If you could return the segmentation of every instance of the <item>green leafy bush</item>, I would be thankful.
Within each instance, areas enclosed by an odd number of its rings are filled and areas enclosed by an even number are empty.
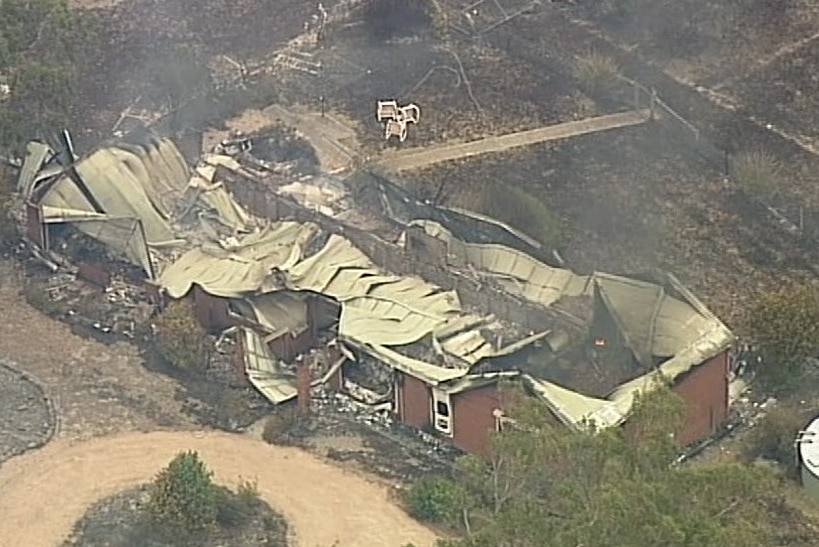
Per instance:
[[[426,477],[415,483],[405,494],[405,502],[409,511],[414,517],[424,521],[435,523],[454,523],[459,519],[464,497],[463,489],[454,481],[441,477]]]
[[[215,523],[218,513],[218,503],[219,497],[212,481],[212,474],[196,452],[189,451],[178,454],[167,467],[160,472],[152,484],[148,508],[150,513],[156,520],[170,529],[188,533],[206,529]]]
[[[174,301],[160,314],[155,324],[155,336],[156,346],[161,355],[171,364],[182,369],[199,369],[207,366],[208,358],[206,331],[199,323],[194,314],[193,305],[189,299]]]

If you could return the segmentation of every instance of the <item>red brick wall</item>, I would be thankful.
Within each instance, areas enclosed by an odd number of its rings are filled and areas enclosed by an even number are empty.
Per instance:
[[[297,332],[288,331],[269,341],[268,345],[273,354],[280,359],[286,362],[293,360],[297,355],[305,353],[316,346],[318,341],[313,335],[310,329],[306,328],[301,331]]]
[[[406,424],[421,429],[428,428],[431,424],[431,390],[426,384],[415,378],[402,373],[398,373],[396,381],[400,383],[398,388],[400,392],[398,414],[400,420]]]
[[[495,429],[495,419],[493,415],[493,410],[503,408],[500,393],[496,384],[487,386],[456,394],[451,398],[454,444],[459,448],[470,453],[488,456],[491,451],[491,436]]]
[[[685,400],[687,407],[687,413],[685,423],[678,440],[681,444],[686,445],[702,440],[715,433],[720,426],[726,421],[728,414],[728,349],[697,367],[676,383],[673,390]]]

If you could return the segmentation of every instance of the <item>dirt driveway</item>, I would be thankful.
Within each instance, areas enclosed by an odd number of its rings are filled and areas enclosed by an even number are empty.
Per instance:
[[[57,441],[40,450],[7,462],[0,470],[0,542],[3,547],[53,547],[70,532],[74,524],[95,501],[149,480],[179,451],[195,449],[214,472],[216,481],[233,486],[241,478],[257,479],[260,493],[276,510],[281,511],[294,532],[297,545],[309,547],[351,546],[396,547],[411,542],[419,547],[433,545],[435,535],[412,519],[390,502],[387,488],[329,464],[299,449],[272,446],[249,437],[221,433],[156,432],[128,434],[77,442]]]

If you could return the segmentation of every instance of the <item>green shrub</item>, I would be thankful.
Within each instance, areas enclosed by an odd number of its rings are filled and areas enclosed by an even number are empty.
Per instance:
[[[206,529],[215,523],[218,512],[218,499],[217,490],[212,481],[212,475],[195,451],[179,453],[158,475],[151,486],[148,508],[151,515],[161,524],[166,526],[170,529],[188,533]]]
[[[591,53],[580,57],[576,60],[573,69],[573,74],[581,89],[586,92],[594,95],[607,94],[614,90],[618,85],[620,78],[620,72],[619,68],[614,60],[606,56],[596,53]]]
[[[411,515],[420,520],[435,523],[454,523],[459,520],[465,494],[462,488],[452,480],[441,477],[426,477],[415,483],[405,494],[405,502]]]
[[[762,151],[752,151],[738,154],[732,163],[732,176],[751,194],[760,198],[771,198],[779,194],[779,181],[781,174],[780,165],[774,157]]]
[[[207,366],[208,358],[206,331],[199,323],[195,317],[192,302],[188,299],[174,301],[159,316],[155,324],[155,336],[156,346],[161,355],[172,365],[182,369],[197,369]]]

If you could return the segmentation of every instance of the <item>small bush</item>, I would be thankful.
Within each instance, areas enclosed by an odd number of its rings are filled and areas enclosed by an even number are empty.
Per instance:
[[[298,426],[302,422],[295,408],[284,408],[278,410],[275,414],[271,415],[265,422],[262,434],[263,440],[270,444],[281,444],[286,442],[288,437]]]
[[[573,74],[581,89],[586,92],[594,95],[607,94],[614,90],[617,86],[620,78],[620,73],[619,68],[613,59],[597,53],[591,53],[580,57],[576,61],[573,70]]]
[[[253,481],[245,481],[240,482],[235,494],[223,487],[216,487],[216,502],[217,508],[216,521],[222,528],[238,528],[246,525],[254,516],[262,503],[260,499],[257,484]]]
[[[184,452],[177,455],[164,470],[159,473],[151,486],[148,508],[151,515],[160,523],[171,529],[189,533],[205,529],[215,523],[218,512],[217,491],[212,481],[212,475],[196,452]]]
[[[201,369],[207,365],[208,357],[206,331],[198,322],[194,314],[193,306],[189,299],[174,301],[167,309],[160,314],[156,322],[155,338],[157,348],[162,356],[173,366],[183,369]]]
[[[461,487],[452,480],[441,477],[426,477],[417,482],[405,493],[405,502],[409,511],[414,517],[424,521],[435,523],[454,523],[458,521],[463,503],[464,493]]]
[[[739,153],[733,162],[732,175],[750,194],[760,198],[770,198],[779,195],[779,181],[781,174],[780,166],[776,159],[764,152],[756,151]]]
[[[543,202],[540,198],[519,187],[503,185],[499,183],[488,183],[477,194],[472,196],[468,201],[473,201],[472,206],[467,202],[464,208],[471,209],[505,223],[523,232],[546,246],[556,246],[560,244],[563,234],[562,221]]]

